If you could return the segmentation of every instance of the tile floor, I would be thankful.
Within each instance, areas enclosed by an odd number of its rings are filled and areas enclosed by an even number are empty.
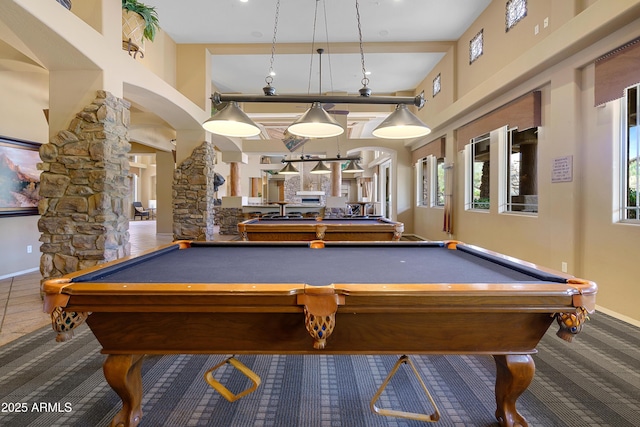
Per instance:
[[[7,343],[50,323],[50,316],[43,312],[42,300],[40,294],[40,286],[41,276],[40,271],[34,272],[0,280],[0,346]],[[172,241],[172,235],[156,235],[156,220],[151,220],[130,221],[130,231],[131,254],[136,255],[144,251]],[[217,234],[213,240],[228,240],[236,236],[221,236]]]

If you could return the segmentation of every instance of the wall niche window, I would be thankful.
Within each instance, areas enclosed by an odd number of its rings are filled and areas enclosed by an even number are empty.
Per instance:
[[[470,64],[477,60],[483,53],[483,28],[471,39],[470,43],[469,52]]]
[[[468,152],[468,164],[467,168],[468,172],[467,187],[467,209],[482,210],[489,210],[490,206],[490,134],[486,134],[479,137],[473,138],[470,144],[465,147]]]
[[[621,208],[622,206],[621,218],[625,220],[640,221],[640,203],[637,196],[640,189],[640,166],[639,162],[640,150],[640,126],[638,122],[638,110],[640,110],[640,85],[635,85],[625,90],[625,96],[622,100],[622,113],[623,128],[621,150],[621,184]]]
[[[506,2],[506,33],[517,23],[524,18],[527,14],[527,0],[510,0]]]
[[[503,207],[503,212],[517,212],[538,213],[537,158],[538,133],[536,127],[519,132],[515,129],[510,129],[507,133],[504,166],[504,171],[501,175],[505,188],[504,193],[505,197]]]
[[[435,97],[441,90],[441,75],[440,73],[434,78],[432,88],[432,96]]]

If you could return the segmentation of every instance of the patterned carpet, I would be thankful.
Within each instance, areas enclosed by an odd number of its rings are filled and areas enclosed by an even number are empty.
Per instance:
[[[392,356],[238,356],[240,360],[263,378],[257,391],[233,403],[228,402],[207,385],[203,378],[205,372],[225,358],[220,355],[149,356],[143,364],[143,418],[140,426],[205,426],[228,427],[270,426],[409,427],[431,425],[424,422],[380,416],[369,411],[369,402],[398,358]],[[572,344],[555,337],[554,326],[543,339],[534,358],[537,370],[533,382],[518,401],[518,408],[532,426],[640,426],[640,329],[597,312]],[[89,328],[81,327],[75,338],[65,343],[55,343],[53,331],[44,328],[0,348],[0,426],[22,427],[31,426],[107,426],[120,407],[120,400],[105,382],[102,371],[103,355]],[[423,377],[440,411],[441,419],[433,426],[496,426],[493,388],[495,368],[491,356],[410,356]],[[403,365],[377,403],[380,408],[429,413],[433,411],[409,367]],[[215,377],[236,394],[248,386],[245,379],[226,364]]]

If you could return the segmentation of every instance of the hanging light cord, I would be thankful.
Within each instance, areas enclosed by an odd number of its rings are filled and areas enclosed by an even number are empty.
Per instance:
[[[270,62],[269,73],[265,78],[265,82],[267,83],[267,88],[265,88],[265,95],[267,92],[271,92],[270,94],[275,94],[275,88],[272,92],[266,90],[268,88],[271,88],[271,84],[273,81],[273,75],[275,74],[273,68],[274,59],[276,43],[277,35],[278,20],[279,16],[280,0],[277,0],[276,5],[275,20],[274,25],[274,29],[272,41],[271,54]]]
[[[311,57],[309,70],[308,89],[307,94],[311,94],[311,84],[312,74],[313,60],[315,49],[315,42],[316,28],[317,20],[318,4],[320,0],[316,0],[315,8],[314,13],[313,30],[311,50]]]
[[[332,75],[331,61],[330,52],[329,45],[330,47],[328,32],[328,25],[326,5],[326,1],[324,1],[323,4],[325,24],[326,46],[329,71],[330,88],[333,93],[334,88],[333,84]]]
[[[357,23],[359,38],[359,46],[360,50],[361,62],[363,77],[361,81],[364,87],[360,89],[360,94],[363,96],[370,96],[371,91],[368,87],[369,79],[366,75],[366,71],[364,54],[362,36],[362,32],[360,16],[359,4],[358,0],[355,1]]]
[[[310,96],[313,57],[312,53],[309,74],[309,83],[307,96],[303,95],[262,96],[239,94],[224,94],[217,92],[213,93],[210,98],[215,111],[220,105],[230,102],[271,102],[294,103],[310,103],[319,102],[332,104],[336,103],[345,104],[400,104],[413,105],[421,109],[425,104],[424,91],[413,97],[387,96],[370,97],[372,91],[368,87],[369,79],[366,71],[360,18],[359,1],[355,0],[360,52],[363,77],[362,82],[364,86],[359,91],[361,96],[341,96],[337,95],[325,96]],[[274,80],[271,74],[273,67],[280,4],[280,0],[277,0],[270,66],[270,75],[265,78],[268,86],[264,88],[264,95],[275,95],[275,88],[269,85]],[[320,0],[316,0],[313,31],[312,52],[315,51],[315,35],[318,4]]]

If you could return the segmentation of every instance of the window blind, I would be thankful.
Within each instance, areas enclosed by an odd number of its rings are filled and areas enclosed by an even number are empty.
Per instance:
[[[620,98],[624,96],[624,90],[628,87],[640,83],[640,38],[637,38],[595,60],[595,107],[610,101]]]
[[[520,131],[541,125],[541,91],[534,91],[516,99],[477,119],[457,129],[457,150],[460,151],[470,142],[472,138],[482,135],[501,127],[507,125],[511,128],[516,128]]]
[[[420,147],[412,152],[412,164],[414,164],[419,160],[430,155],[432,155],[437,158],[444,158],[446,150],[446,137],[441,137],[426,144]]]

